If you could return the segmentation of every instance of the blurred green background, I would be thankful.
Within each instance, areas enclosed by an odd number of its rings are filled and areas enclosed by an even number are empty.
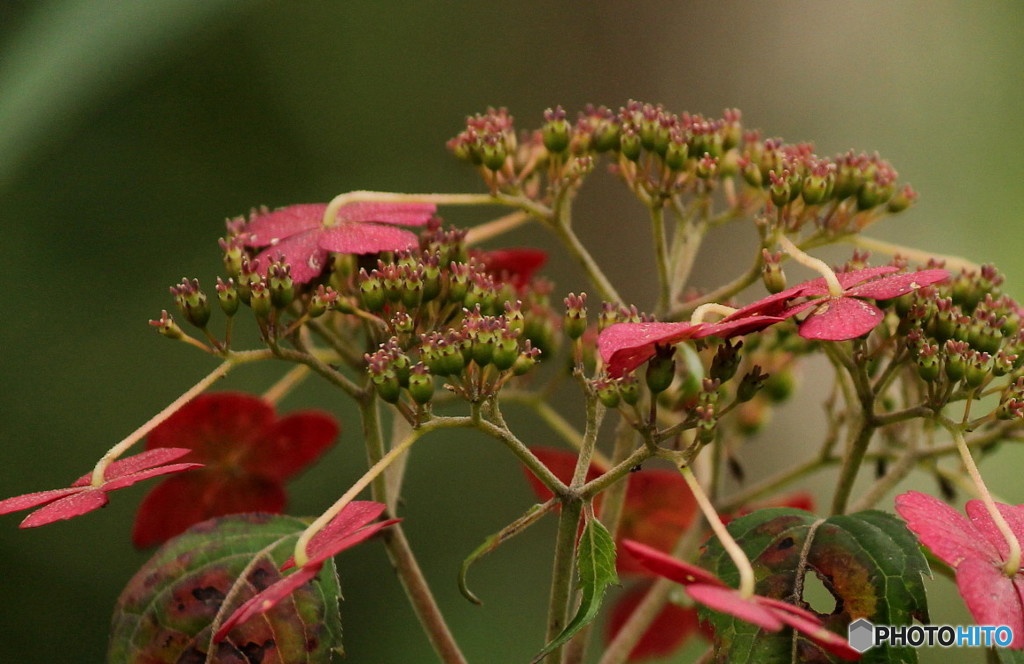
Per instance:
[[[813,140],[820,155],[853,149],[880,151],[921,194],[920,205],[878,229],[876,235],[1001,266],[1010,292],[1021,298],[1024,197],[1024,77],[1024,9],[1019,2],[628,2],[560,3],[545,1],[449,3],[186,0],[25,0],[0,3],[0,214],[3,220],[3,396],[0,409],[0,497],[57,487],[89,469],[100,454],[213,368],[210,358],[156,336],[145,322],[172,304],[166,288],[186,275],[210,284],[221,264],[216,243],[225,219],[257,206],[322,201],[345,190],[481,191],[475,176],[443,149],[466,115],[493,105],[507,105],[523,127],[536,126],[544,108],[562,103],[572,116],[588,101],[616,107],[633,98],[711,115],[739,106],[746,124],[790,140]],[[471,662],[525,662],[541,643],[552,528],[546,523],[479,564],[470,578],[485,606],[471,606],[457,594],[454,578],[462,557],[533,502],[512,456],[478,436],[450,435],[425,443],[412,454],[404,514],[409,536]],[[101,662],[112,607],[123,585],[149,554],[133,551],[128,540],[134,509],[145,488],[123,491],[98,514],[33,531],[18,531],[14,515],[0,522],[0,663]],[[348,658],[354,664],[434,661],[376,544],[341,556]],[[640,211],[617,187],[593,185],[582,192],[576,227],[629,299],[650,305],[649,238]],[[292,513],[316,514],[358,476],[362,451],[353,423],[329,458],[292,486]],[[767,470],[779,465],[782,445],[801,454],[801,428],[820,421],[799,411],[819,405],[813,395],[751,445]],[[721,236],[701,263],[697,281],[708,284],[737,272],[727,261],[749,232]],[[560,294],[585,287],[544,233],[531,227],[508,240],[555,249],[551,271]],[[998,470],[985,466],[1003,499],[1023,503],[1016,450],[1005,450]],[[348,416],[333,393],[312,381],[281,404],[286,409],[312,404]],[[953,623],[968,620],[949,583],[936,580],[933,620]],[[270,368],[244,368],[223,386],[262,391],[276,376]],[[447,218],[469,223],[482,217],[459,211]],[[551,442],[541,429],[530,442]]]

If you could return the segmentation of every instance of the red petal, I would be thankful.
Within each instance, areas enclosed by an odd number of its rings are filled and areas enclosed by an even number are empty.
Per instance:
[[[663,552],[635,541],[626,539],[622,541],[622,548],[654,573],[686,586],[697,583],[715,585],[725,588],[724,583],[708,571],[696,566],[681,561]]]
[[[384,504],[371,501],[352,501],[320,531],[312,537],[307,546],[308,565],[321,562],[332,556],[365,540],[383,528],[401,520],[393,519],[368,525],[371,521],[381,515],[386,508]],[[290,557],[281,567],[282,572],[295,565],[294,557]]]
[[[998,559],[998,552],[966,517],[938,499],[916,491],[910,491],[896,497],[895,504],[896,511],[907,523],[907,527],[917,535],[918,540],[942,561],[955,568],[967,557],[994,561]]]
[[[861,654],[852,648],[846,639],[827,629],[817,617],[792,605],[773,599],[772,604],[775,608],[772,613],[788,626],[803,634],[812,641],[828,652],[848,661],[855,661],[861,659]],[[770,598],[761,597],[758,602],[765,606]]]
[[[0,514],[7,514],[44,505],[73,494],[81,492],[83,489],[76,487],[72,487],[31,493],[13,497],[0,501]]]
[[[699,626],[697,612],[694,608],[686,608],[671,602],[667,602],[641,637],[628,656],[630,662],[662,657],[669,655],[681,647],[690,636],[699,632]],[[609,620],[606,625],[606,643],[611,642],[634,611],[649,589],[649,584],[644,584],[631,589],[614,604]]]
[[[850,288],[846,291],[846,295],[881,300],[897,297],[931,284],[946,280],[949,275],[945,269],[931,269],[921,271],[892,275]]]
[[[999,530],[982,501],[978,500],[969,500],[965,507],[968,516],[972,524],[982,535],[998,552],[998,557],[990,560],[996,562],[1005,561],[1009,554],[1009,547],[1003,535]],[[996,503],[997,508],[1019,540],[1024,532],[1024,506],[1014,506],[1001,503]]]
[[[246,234],[246,245],[256,247],[262,247],[276,244],[287,238],[302,232],[321,228],[323,215],[326,209],[326,204],[296,204],[252,217],[245,228]]]
[[[775,613],[763,607],[753,598],[743,598],[737,590],[717,585],[710,585],[701,583],[686,586],[687,593],[696,601],[716,611],[733,616],[741,620],[770,631],[777,631],[784,626],[782,621]]]
[[[155,467],[183,457],[191,451],[183,447],[167,446],[151,446],[147,451],[115,461],[108,466],[104,474],[104,478],[107,482],[130,475],[134,475],[140,471]],[[75,487],[86,486],[91,483],[92,473],[90,472],[77,479],[71,486]]]
[[[334,418],[326,413],[317,411],[303,411],[292,413],[281,419],[264,435],[260,443],[252,448],[246,459],[246,468],[251,472],[280,481],[290,478],[312,463],[334,444],[339,432],[339,426]]]
[[[321,249],[340,253],[361,254],[376,253],[382,251],[392,251],[405,249],[418,244],[418,237],[412,232],[390,226],[371,223],[344,223],[338,226],[323,230],[319,236],[319,245]]]
[[[1013,629],[1014,637],[1011,648],[1024,648],[1024,609],[1019,591],[1011,579],[1007,577],[1001,567],[989,561],[973,558],[969,558],[962,561],[957,568],[956,577],[958,589],[973,617],[979,625],[1007,625]]]
[[[114,479],[103,483],[101,489],[107,492],[125,488],[141,481],[154,477],[201,468],[204,464],[190,463],[181,463],[161,466]]]
[[[436,205],[427,203],[358,202],[345,205],[338,209],[337,222],[375,222],[417,226],[425,225],[433,216],[436,211]]]
[[[273,406],[261,398],[238,392],[220,392],[200,395],[176,412],[150,433],[147,439],[147,448],[174,446],[188,448],[196,452],[186,460],[207,462],[218,460],[236,460],[240,450],[255,450],[261,445],[267,432],[274,425],[275,415]]]
[[[716,323],[706,323],[701,325],[699,330],[693,334],[692,338],[702,338],[714,336],[726,339],[758,331],[783,320],[789,316],[772,316],[754,314],[727,321],[723,320]]]
[[[883,275],[898,272],[900,268],[890,265],[884,265],[852,271],[836,273],[837,279],[844,291],[855,285]],[[812,283],[819,284],[824,289],[821,294],[828,295],[827,285],[822,277],[821,279],[817,279]]]
[[[137,513],[132,536],[133,544],[138,548],[145,548],[159,544],[183,532],[193,525],[214,517],[237,513],[252,512],[281,513],[287,500],[280,483],[253,476],[234,476],[209,470],[167,479],[154,488],[143,500]]]
[[[33,512],[21,522],[20,527],[25,528],[36,527],[82,515],[100,508],[107,504],[108,500],[105,491],[97,489],[84,489],[50,503]]]
[[[214,643],[222,641],[235,626],[271,609],[288,596],[295,590],[315,577],[322,567],[322,563],[302,567],[294,573],[271,585],[242,604],[222,624],[213,638]]]
[[[602,331],[598,339],[598,349],[610,376],[617,377],[638,367],[653,356],[657,345],[671,345],[693,336],[701,327],[685,322],[644,322],[640,323],[619,323],[611,325]]]
[[[264,250],[256,256],[260,274],[265,276],[270,263],[276,260],[282,260],[290,266],[290,275],[293,281],[298,284],[307,283],[320,275],[327,263],[328,255],[327,251],[321,248],[319,244],[320,237],[325,231],[319,229],[312,231],[298,233]]]
[[[809,339],[836,341],[853,339],[869,332],[883,320],[884,315],[880,309],[867,301],[846,297],[834,298],[830,297],[817,300],[818,305],[801,324],[799,330],[800,336]]]
[[[664,552],[670,551],[680,536],[691,523],[696,511],[696,504],[692,494],[681,475],[673,471],[654,469],[634,473],[629,476],[618,538],[632,540]],[[646,568],[630,555],[623,555],[617,559],[617,569],[622,574],[637,573],[649,574]]]
[[[535,273],[546,263],[547,253],[543,250],[524,248],[513,248],[483,252],[479,252],[475,254],[478,260],[484,264],[487,273],[503,281],[507,281],[517,288],[525,287],[530,281]]]

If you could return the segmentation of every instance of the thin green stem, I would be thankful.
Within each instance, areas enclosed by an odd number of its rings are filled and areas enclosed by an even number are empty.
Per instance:
[[[931,260],[938,260],[943,262],[947,268],[954,270],[963,270],[973,272],[981,270],[979,265],[959,256],[945,255],[922,251],[918,249],[873,238],[854,233],[843,237],[845,241],[858,247],[892,256],[898,255],[922,264],[926,264]]]
[[[755,576],[749,559],[727,529],[696,477],[688,466],[679,468],[701,510],[713,531],[737,568],[740,576],[740,584],[738,590],[742,597],[750,597],[754,594],[755,582]]]
[[[829,293],[833,297],[839,297],[843,295],[844,290],[834,272],[825,262],[809,255],[800,249],[783,234],[779,234],[777,238],[778,242],[789,255],[795,260],[801,264],[819,273],[825,280],[827,284]]]
[[[359,202],[394,203],[427,203],[439,205],[465,205],[469,206],[492,205],[501,204],[497,198],[488,194],[458,194],[426,193],[416,194],[388,192],[367,191],[363,190],[344,193],[334,197],[326,207],[323,217],[323,227],[331,227],[337,225],[337,216],[340,209],[346,205]]]
[[[953,437],[963,463],[985,506],[994,523],[1006,541],[1009,552],[1003,568],[1004,572],[1008,577],[1013,577],[1021,568],[1021,545],[1016,535],[1005,519],[992,497],[969,450],[963,435],[963,427],[943,417],[940,421]]]
[[[659,318],[665,315],[669,308],[671,288],[669,269],[669,261],[665,228],[664,207],[661,201],[657,199],[650,208],[652,234],[656,267],[658,280],[658,297],[655,312],[655,316]]]
[[[618,304],[624,304],[623,300],[589,252],[572,229],[567,218],[568,210],[568,204],[566,204],[556,219],[550,225],[553,231],[582,269],[588,278],[597,290],[599,295],[603,300]]]
[[[254,351],[228,352],[224,361],[215,369],[141,426],[107,451],[94,467],[91,477],[91,485],[97,487],[103,485],[105,470],[126,451],[194,398],[203,392],[225,375],[238,364],[272,358],[270,350]]]
[[[267,403],[275,404],[305,379],[309,375],[310,371],[309,366],[300,364],[292,368],[273,385],[263,393],[262,397]]]
[[[295,557],[296,565],[301,566],[308,561],[307,551],[309,540],[332,520],[362,491],[368,486],[398,458],[403,454],[420,438],[426,434],[437,429],[476,426],[476,422],[471,417],[446,417],[434,419],[411,431],[405,439],[385,454],[330,507],[303,532],[296,544]]]
[[[831,509],[833,515],[844,514],[858,473],[864,460],[865,455],[875,429],[869,419],[861,417],[860,428],[846,451],[834,495]]]
[[[583,507],[583,501],[577,498],[563,500],[558,527],[552,571],[552,579],[549,599],[546,638],[545,642],[550,643],[561,633],[567,623],[575,556],[575,547],[579,523]],[[546,660],[548,664],[560,664],[562,653],[562,646],[551,651]]]

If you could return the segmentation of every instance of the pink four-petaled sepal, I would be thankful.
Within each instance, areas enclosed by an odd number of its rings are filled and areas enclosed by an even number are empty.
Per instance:
[[[624,549],[655,573],[683,585],[690,596],[696,601],[716,611],[730,615],[769,631],[778,631],[787,625],[799,632],[828,652],[848,661],[858,660],[861,656],[841,636],[828,630],[816,615],[802,608],[777,599],[758,595],[744,596],[738,591],[729,587],[717,577],[702,568],[683,562],[665,553],[631,540],[626,540],[622,543]]]
[[[1013,630],[1014,638],[1009,648],[1019,650],[1024,649],[1024,571],[1019,570],[1010,577],[1004,568],[1010,547],[981,500],[970,500],[966,504],[967,517],[935,497],[915,491],[909,491],[896,497],[895,508],[921,543],[930,549],[934,555],[955,570],[958,589],[968,608],[979,625],[1006,625]],[[995,504],[1019,542],[1024,534],[1024,505]]]
[[[371,523],[383,513],[386,508],[385,504],[369,501],[352,501],[322,529],[311,538],[306,547],[307,561],[293,573],[272,584],[243,603],[222,623],[214,636],[214,642],[223,641],[235,626],[271,609],[291,594],[295,590],[316,576],[327,559],[369,538],[384,528],[401,520],[393,519]],[[283,571],[295,566],[294,558],[290,558],[279,568]]]
[[[264,249],[257,257],[262,271],[271,261],[280,258],[289,264],[293,281],[299,284],[308,282],[317,277],[326,265],[329,252],[357,254],[406,249],[419,243],[415,233],[390,225],[423,226],[430,220],[436,211],[436,205],[425,203],[354,202],[339,207],[335,220],[323,220],[328,204],[298,204],[254,215],[245,227],[244,242],[247,246]]]
[[[179,448],[157,448],[111,463],[105,470],[103,482],[98,486],[91,485],[92,474],[86,474],[78,479],[68,488],[26,494],[0,501],[0,515],[38,507],[20,523],[21,528],[36,527],[82,515],[105,506],[108,502],[107,493],[152,477],[185,471],[201,467],[199,463],[167,463],[186,455],[191,450]]]

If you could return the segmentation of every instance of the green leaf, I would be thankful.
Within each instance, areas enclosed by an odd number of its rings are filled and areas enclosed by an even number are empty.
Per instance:
[[[1008,648],[993,648],[989,650],[989,656],[988,660],[996,662],[1000,664],[1024,664],[1024,651],[1018,650],[1012,650]]]
[[[588,520],[577,546],[577,567],[579,579],[578,587],[581,595],[581,601],[576,614],[559,635],[544,647],[532,660],[534,664],[565,643],[581,629],[595,618],[601,606],[607,586],[619,583],[615,567],[616,552],[613,539],[608,531],[595,517]]]
[[[291,517],[262,514],[242,514],[207,520],[164,544],[127,584],[114,610],[107,664],[150,664],[188,662],[223,664],[245,661],[315,664],[331,663],[333,652],[341,652],[340,588],[332,558],[327,561],[317,578],[296,590],[289,599],[263,615],[236,628],[231,638],[210,649],[212,627],[227,617],[240,604],[282,577],[278,567],[291,555],[295,542],[307,524]]]
[[[559,503],[556,499],[552,499],[542,504],[535,504],[521,517],[498,532],[490,536],[463,561],[458,576],[458,586],[460,591],[466,599],[475,604],[481,605],[483,602],[469,589],[467,579],[469,568],[479,559],[495,550],[507,540],[522,532],[552,509]]]
[[[805,602],[802,591],[807,574],[815,574],[835,600],[835,610],[820,616],[828,629],[845,636],[850,622],[862,616],[876,624],[901,625],[928,621],[923,575],[931,573],[914,537],[898,517],[875,510],[821,519],[807,512],[786,507],[758,511],[729,523],[729,531],[750,558],[755,571],[758,594],[788,601]],[[773,634],[727,615],[701,608],[701,616],[712,623],[716,632],[716,661],[733,663],[788,662],[838,662],[809,640],[787,629]],[[738,571],[716,538],[708,543],[701,564],[734,587],[738,584]],[[863,664],[899,663],[912,664],[918,661],[914,649],[885,647],[869,649],[860,660]]]

